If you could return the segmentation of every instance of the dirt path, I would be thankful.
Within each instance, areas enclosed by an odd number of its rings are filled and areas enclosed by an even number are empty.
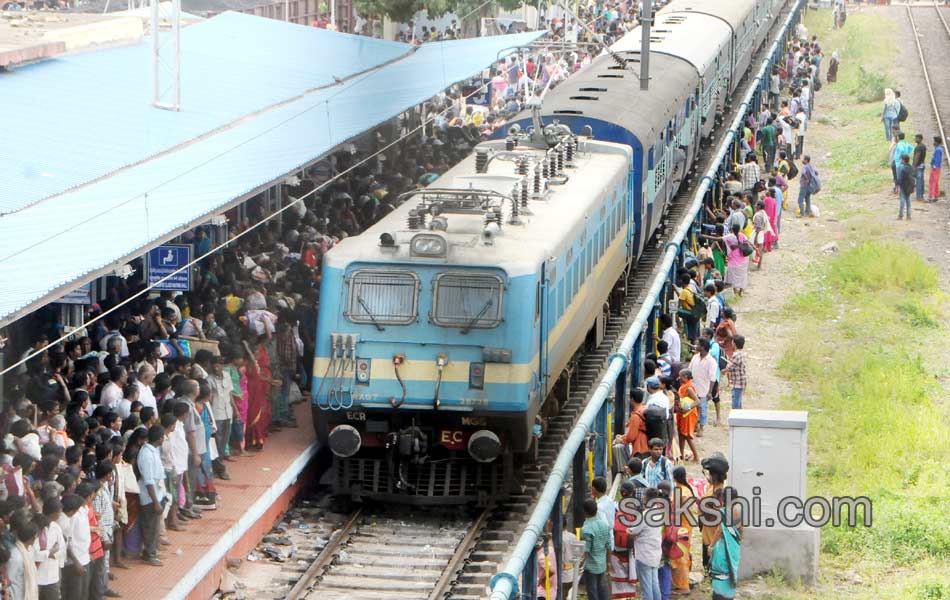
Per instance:
[[[914,203],[914,220],[897,222],[898,200],[889,187],[867,194],[840,193],[831,198],[827,191],[813,198],[821,210],[821,218],[804,220],[795,216],[799,184],[795,180],[788,191],[787,210],[783,212],[779,249],[767,255],[761,271],[751,271],[749,288],[741,299],[731,301],[738,313],[737,330],[745,336],[749,367],[749,383],[743,406],[750,409],[778,409],[794,384],[778,374],[777,364],[801,325],[785,306],[788,299],[808,286],[811,269],[857,240],[855,232],[870,225],[882,228],[885,236],[909,243],[940,269],[941,289],[947,290],[950,277],[950,203],[945,199],[935,204]],[[900,57],[890,75],[898,84],[912,116],[904,128],[910,138],[918,131],[924,134],[929,149],[936,127],[904,7],[866,7],[858,10],[881,14],[898,23]],[[825,84],[819,94],[805,144],[805,153],[810,154],[827,187],[831,147],[846,134],[829,115],[856,104],[852,98],[836,90],[834,84]],[[722,394],[722,426],[709,428],[699,443],[701,457],[717,451],[728,455],[729,392]],[[784,586],[771,580],[761,579],[740,584],[740,597],[786,597],[772,595]],[[823,572],[823,584],[811,597],[824,597],[821,591],[856,582],[853,574]],[[882,130],[880,143],[874,148],[852,148],[851,151],[868,153],[868,160],[881,160],[887,149]],[[708,598],[709,588],[704,584],[694,589],[689,598]],[[694,573],[701,571],[697,540],[693,540]],[[822,78],[833,49],[822,42],[825,55]],[[830,33],[831,24],[829,16],[827,30],[812,31],[821,41]],[[689,477],[703,477],[700,468],[689,465]],[[945,361],[947,352],[941,352],[930,360]],[[795,387],[798,392],[807,394],[807,385]],[[947,377],[942,377],[944,387],[948,388]],[[826,249],[834,243],[837,249]],[[948,179],[945,168],[944,186]]]

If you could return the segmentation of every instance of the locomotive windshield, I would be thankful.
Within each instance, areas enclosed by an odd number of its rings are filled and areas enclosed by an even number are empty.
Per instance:
[[[413,272],[367,269],[354,271],[349,282],[349,296],[347,316],[353,323],[370,324],[379,327],[383,325],[406,325],[415,321],[417,313],[419,278]]]
[[[433,281],[433,322],[440,326],[461,328],[463,334],[474,328],[492,328],[500,324],[502,316],[502,299],[503,281],[499,276],[488,274],[443,273],[436,276]]]

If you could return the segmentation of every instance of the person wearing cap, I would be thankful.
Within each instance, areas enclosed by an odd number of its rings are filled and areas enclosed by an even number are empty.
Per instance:
[[[656,376],[651,376],[644,382],[647,390],[647,399],[645,403],[645,408],[656,407],[661,408],[667,412],[667,418],[669,417],[670,405],[669,399],[662,390],[660,378]]]
[[[715,497],[716,493],[724,488],[729,467],[729,463],[721,453],[717,452],[701,461],[703,472],[708,484],[702,497]],[[709,570],[711,545],[716,535],[717,527],[705,527],[700,523],[702,538],[702,561],[704,569]]]

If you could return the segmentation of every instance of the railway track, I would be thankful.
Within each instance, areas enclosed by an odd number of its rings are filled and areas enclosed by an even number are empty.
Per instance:
[[[947,19],[950,18],[950,9],[941,7],[936,2],[928,8],[934,9],[932,13],[924,7],[912,8],[908,3],[906,10],[914,35],[918,55],[924,75],[939,135],[946,141],[945,130],[941,115],[950,115],[950,67],[947,50],[950,46],[950,26]],[[914,15],[925,12],[929,13],[928,17],[918,18]]]
[[[617,348],[643,302],[666,245],[685,214],[696,183],[690,182],[675,199],[653,241],[644,252],[625,283],[622,305],[607,318],[603,340],[594,350],[583,355],[575,367],[568,396],[556,417],[549,418],[546,432],[539,445],[538,463],[524,468],[524,492],[506,498],[473,516],[443,513],[390,509],[380,512],[366,507],[351,513],[333,534],[286,595],[286,599],[355,600],[472,600],[484,598],[492,576],[507,558],[532,511],[558,454],[608,364],[608,358]],[[715,153],[706,151],[693,169],[693,173],[706,172]],[[710,147],[715,148],[723,141],[724,129],[716,128]],[[747,77],[735,97],[743,97],[753,83]],[[759,65],[774,38],[769,41],[752,62]],[[724,121],[730,123],[736,109],[732,109]]]
[[[487,513],[483,511],[473,517],[463,512],[435,511],[413,514],[395,509],[378,509],[363,506],[350,514],[343,525],[336,531],[297,583],[286,595],[286,600],[417,600],[441,598],[450,582],[449,574],[455,572],[470,546],[474,533],[479,530]]]

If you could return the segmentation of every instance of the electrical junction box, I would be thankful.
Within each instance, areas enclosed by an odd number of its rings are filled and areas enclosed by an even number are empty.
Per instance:
[[[778,569],[790,580],[810,585],[816,581],[819,549],[819,530],[803,523],[787,528],[777,520],[777,509],[781,499],[791,497],[801,500],[799,507],[806,501],[807,436],[808,413],[802,411],[748,410],[732,410],[728,420],[730,430],[729,471],[727,483],[752,503],[754,496],[760,501],[758,524],[746,527],[743,534],[740,578],[746,578]],[[796,511],[785,510],[785,517],[795,517]]]

